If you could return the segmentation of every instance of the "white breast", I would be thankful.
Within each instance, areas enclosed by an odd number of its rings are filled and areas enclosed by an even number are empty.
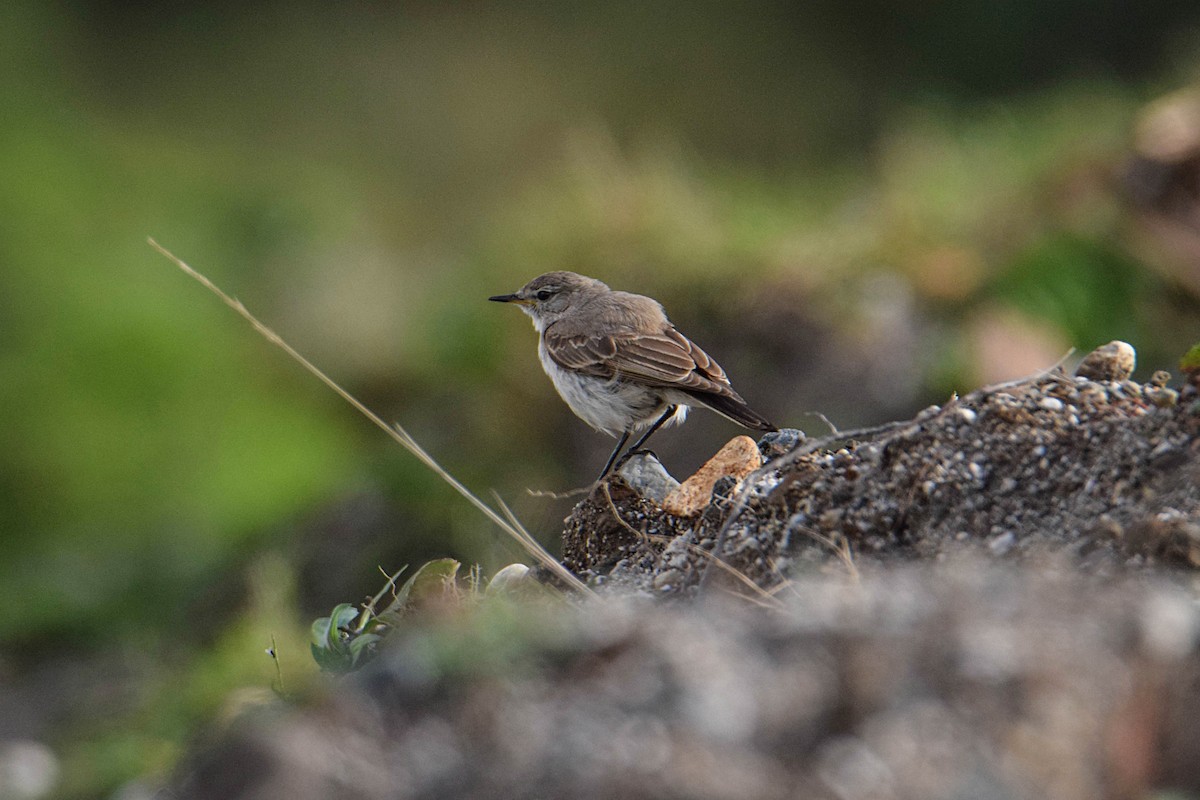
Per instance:
[[[539,358],[546,373],[550,378],[559,394],[577,416],[595,429],[616,437],[625,431],[643,428],[656,420],[670,404],[664,392],[625,381],[603,379],[580,374],[562,368],[551,359],[539,337]],[[681,405],[671,423],[681,422],[686,415],[687,405]]]

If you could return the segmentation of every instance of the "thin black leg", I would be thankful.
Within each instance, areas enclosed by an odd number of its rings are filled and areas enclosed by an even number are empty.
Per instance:
[[[597,481],[603,480],[607,476],[614,465],[619,455],[631,435],[631,430],[626,430],[621,437],[615,449],[614,449],[607,462]]]
[[[653,433],[677,412],[677,406],[671,405],[666,410],[651,426],[628,451],[629,456],[640,450]]]

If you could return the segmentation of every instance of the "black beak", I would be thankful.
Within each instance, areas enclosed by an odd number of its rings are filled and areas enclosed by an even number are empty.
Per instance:
[[[509,303],[518,300],[518,295],[514,294],[507,294],[503,295],[500,295],[489,297],[489,301]]]

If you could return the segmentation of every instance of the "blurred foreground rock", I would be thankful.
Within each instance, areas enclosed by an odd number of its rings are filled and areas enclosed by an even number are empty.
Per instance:
[[[564,530],[564,563],[598,588],[601,597],[580,601],[511,603],[495,597],[463,615],[412,622],[366,669],[305,704],[249,716],[185,762],[173,795],[190,800],[260,798],[639,798],[972,799],[1200,797],[1200,616],[1194,570],[1200,563],[1200,405],[1194,385],[1168,391],[1161,373],[1146,385],[1053,373],[1035,380],[983,389],[851,442],[776,435],[759,446],[771,461],[756,470],[717,477],[694,517],[664,511],[664,477],[645,463],[599,487],[575,508]],[[1124,375],[1096,366],[1101,353],[1083,370],[1086,375]]]
[[[1173,585],[954,563],[866,570],[858,584],[831,576],[800,579],[778,594],[779,608],[767,611],[726,598],[684,605],[609,599],[574,608],[527,607],[515,615],[406,631],[377,662],[304,710],[250,719],[187,764],[176,796],[190,800],[374,798],[789,798],[1054,798],[1061,800],[1146,797],[1164,787],[1200,794],[1200,656],[1195,645],[1200,619],[1192,593]]]

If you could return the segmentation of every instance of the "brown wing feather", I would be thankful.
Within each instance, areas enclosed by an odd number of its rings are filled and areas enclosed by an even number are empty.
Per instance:
[[[560,335],[552,326],[543,333],[543,339],[547,352],[553,361],[563,368],[574,370],[586,375],[605,378],[611,377],[615,373],[609,363],[617,351],[617,343],[612,336]]]
[[[731,396],[733,392],[723,370],[701,349],[672,327],[666,327],[661,333],[612,336],[561,335],[551,325],[543,334],[548,354],[560,366],[598,377],[611,377],[618,374],[650,386],[677,388],[681,391],[708,393]]]
[[[549,357],[562,367],[605,379],[618,375],[650,386],[674,389],[692,397],[699,403],[747,427],[765,430],[774,429],[769,422],[747,407],[744,401],[732,388],[724,371],[710,356],[671,325],[659,304],[648,297],[620,292],[607,292],[597,296],[587,308],[587,313],[568,316],[548,326],[543,333],[543,340]],[[608,331],[607,335],[597,336],[593,332],[598,328]]]

